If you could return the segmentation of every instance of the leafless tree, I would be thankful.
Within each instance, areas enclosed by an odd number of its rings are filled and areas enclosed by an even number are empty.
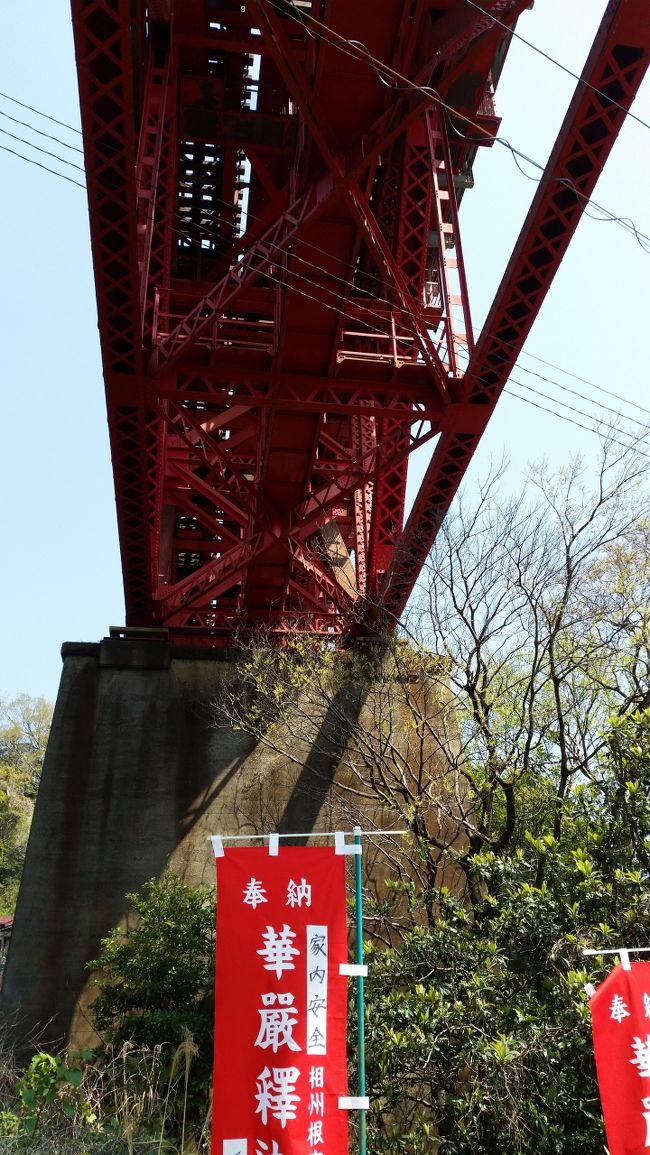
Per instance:
[[[534,470],[522,494],[505,500],[500,494],[503,471],[493,472],[472,502],[461,500],[441,528],[406,619],[398,629],[343,652],[296,634],[283,648],[271,647],[263,637],[249,644],[240,687],[217,705],[219,723],[239,727],[299,769],[298,781],[281,817],[280,828],[290,832],[306,811],[315,825],[325,798],[343,821],[409,831],[413,841],[406,856],[399,840],[380,838],[385,867],[374,899],[378,930],[390,935],[409,918],[411,897],[417,891],[429,920],[435,917],[436,892],[442,884],[464,889],[471,901],[480,897],[472,859],[484,849],[500,855],[520,844],[527,830],[561,836],[564,799],[574,782],[595,775],[609,717],[650,704],[650,523],[645,514],[647,465],[605,442],[596,470],[577,459],[553,476],[545,466]]]

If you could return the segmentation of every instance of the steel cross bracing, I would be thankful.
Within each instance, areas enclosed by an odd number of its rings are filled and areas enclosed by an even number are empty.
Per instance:
[[[584,74],[599,93],[580,84],[490,315],[474,349],[457,208],[479,144],[491,144],[498,125],[492,97],[511,27],[529,0],[484,0],[481,12],[463,0],[324,0],[156,0],[72,0],[99,316],[129,625],[167,626],[172,637],[218,646],[246,628],[301,629],[341,638],[376,627],[378,612],[399,615],[546,292],[622,122],[647,66],[650,41],[646,0],[610,3]],[[405,494],[409,456],[429,442],[432,460],[406,525]]]

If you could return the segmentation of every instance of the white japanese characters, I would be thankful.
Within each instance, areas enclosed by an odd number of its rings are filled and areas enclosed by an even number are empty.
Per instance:
[[[254,910],[260,904],[269,902],[265,890],[260,881],[252,877],[245,887],[243,894],[243,903],[251,906]]]
[[[625,1017],[630,1017],[630,1013],[621,995],[615,994],[613,997],[610,1007],[610,1018],[620,1023]]]
[[[261,995],[263,1006],[259,1011],[261,1021],[259,1033],[254,1045],[263,1049],[270,1048],[276,1054],[280,1046],[286,1046],[293,1051],[297,1051],[301,1049],[293,1037],[293,1030],[298,1021],[297,1013],[294,1005],[294,994],[270,992]]]
[[[296,1084],[301,1071],[296,1067],[273,1068],[271,1072],[266,1066],[257,1078],[257,1092],[255,1097],[257,1101],[256,1113],[260,1114],[263,1124],[268,1124],[269,1114],[280,1122],[281,1127],[286,1127],[287,1121],[296,1118],[296,1106],[300,1100],[300,1096],[296,1094]]]
[[[637,1066],[637,1072],[641,1078],[650,1078],[650,1034],[648,1034],[644,1040],[635,1035],[631,1048],[635,1051],[635,1057],[629,1060],[631,1064]]]
[[[650,1034],[647,1034],[645,1040],[635,1035],[631,1046],[635,1054],[629,1061],[632,1065],[636,1066],[638,1075],[642,1078],[650,1078]],[[646,1097],[641,1100],[641,1105],[644,1109],[642,1113],[646,1126],[646,1130],[644,1146],[650,1148],[650,1097]],[[644,1007],[647,1007],[646,1001],[649,997],[644,994]]]
[[[280,931],[274,930],[271,926],[267,926],[263,939],[265,946],[256,952],[265,958],[264,969],[275,972],[277,978],[281,978],[284,971],[296,969],[292,958],[299,955],[299,951],[292,944],[296,936],[286,922]]]
[[[256,1155],[282,1155],[277,1140],[272,1140],[271,1144],[267,1143],[262,1140],[257,1140],[256,1147]]]
[[[301,878],[300,883],[296,883],[293,879],[288,882],[286,905],[292,907],[311,907],[311,898],[312,890],[311,885],[306,882],[305,878]]]

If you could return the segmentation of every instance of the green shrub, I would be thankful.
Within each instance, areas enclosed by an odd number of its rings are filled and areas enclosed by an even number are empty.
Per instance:
[[[146,882],[140,892],[126,895],[135,910],[136,922],[125,930],[114,929],[103,941],[100,956],[87,965],[97,974],[95,980],[99,993],[91,1009],[93,1022],[105,1046],[115,1052],[126,1046],[127,1062],[130,1048],[159,1048],[168,1058],[168,1078],[172,1076],[173,1055],[183,1055],[184,1075],[165,1109],[176,1122],[186,1114],[195,1127],[204,1117],[209,1099],[213,1043],[214,894],[206,889],[186,886],[173,874]],[[137,1062],[131,1073],[137,1079]],[[190,1062],[193,1070],[191,1080],[188,1075]]]

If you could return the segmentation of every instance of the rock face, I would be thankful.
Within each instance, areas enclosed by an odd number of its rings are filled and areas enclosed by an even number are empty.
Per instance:
[[[33,823],[2,990],[2,1006],[25,1039],[38,1028],[40,1045],[70,1039],[77,1047],[93,1040],[86,1010],[92,992],[84,964],[99,953],[100,939],[128,916],[124,895],[170,867],[190,884],[213,884],[214,868],[209,835],[325,829],[342,822],[331,785],[337,775],[336,758],[324,765],[322,752],[302,766],[257,745],[245,734],[214,726],[214,702],[238,676],[238,655],[232,652],[170,646],[167,642],[109,638],[98,644],[64,644],[63,671]]]

